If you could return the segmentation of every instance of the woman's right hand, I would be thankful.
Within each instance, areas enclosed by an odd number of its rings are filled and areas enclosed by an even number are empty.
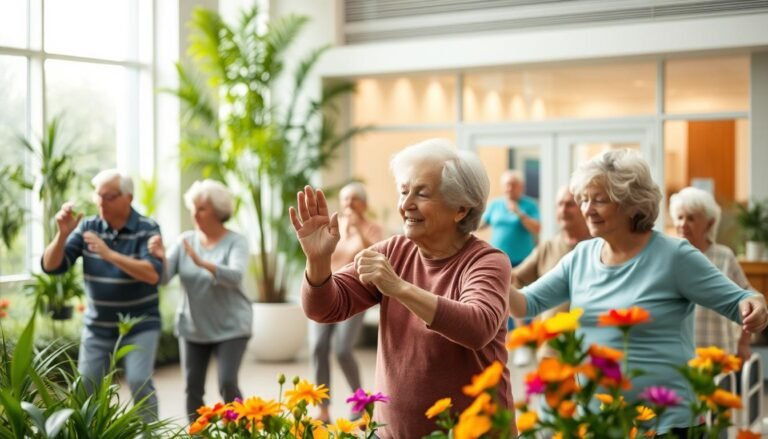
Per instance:
[[[311,186],[305,186],[304,190],[297,193],[297,210],[290,206],[289,210],[290,218],[298,239],[308,261],[312,261],[324,258],[329,258],[335,249],[340,237],[339,232],[338,217],[336,213],[329,217],[327,200],[320,188],[315,192]]]
[[[161,260],[165,260],[165,249],[161,238],[158,234],[153,236],[151,236],[148,242],[148,249],[150,253],[153,256]]]

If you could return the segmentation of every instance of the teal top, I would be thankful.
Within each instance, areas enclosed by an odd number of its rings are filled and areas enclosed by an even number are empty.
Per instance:
[[[570,299],[572,308],[582,308],[584,312],[577,333],[585,335],[585,347],[594,343],[624,351],[621,333],[617,327],[597,327],[598,316],[612,309],[640,306],[650,312],[651,322],[634,326],[630,331],[628,359],[630,369],[642,369],[648,374],[633,379],[633,387],[626,397],[631,401],[649,385],[670,387],[686,401],[665,411],[657,433],[664,434],[671,428],[686,428],[691,424],[689,405],[694,399],[692,389],[675,367],[686,364],[694,356],[693,313],[695,303],[714,310],[737,323],[741,323],[738,303],[754,293],[741,288],[727,278],[686,240],[669,237],[653,230],[651,239],[640,253],[622,265],[608,266],[601,262],[600,253],[605,240],[598,238],[582,242],[551,271],[534,283],[522,289],[526,296],[528,316],[533,316]]]
[[[504,252],[509,258],[513,266],[520,264],[531,252],[535,246],[535,236],[526,229],[519,216],[508,209],[507,198],[501,197],[491,201],[483,215],[482,220],[492,228],[490,242],[495,247]],[[518,202],[519,209],[526,215],[536,220],[540,219],[539,209],[534,199],[524,195]]]

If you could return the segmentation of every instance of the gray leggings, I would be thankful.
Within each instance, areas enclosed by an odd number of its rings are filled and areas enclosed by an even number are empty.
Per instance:
[[[361,387],[359,368],[352,352],[353,347],[360,333],[363,323],[364,311],[343,322],[327,324],[323,323],[310,322],[310,348],[315,381],[316,385],[323,384],[331,388],[330,377],[330,357],[331,345],[333,341],[333,350],[339,364],[352,391]],[[330,405],[330,399],[323,401],[323,405]]]
[[[242,397],[238,382],[238,373],[247,343],[249,338],[244,337],[213,343],[197,343],[181,338],[179,342],[182,366],[185,373],[186,389],[186,412],[190,421],[193,422],[197,417],[196,410],[204,404],[205,381],[209,362],[214,351],[218,361],[218,377],[219,391],[224,401],[229,402]]]

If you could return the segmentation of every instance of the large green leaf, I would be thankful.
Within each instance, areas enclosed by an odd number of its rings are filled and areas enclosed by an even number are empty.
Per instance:
[[[11,367],[11,387],[14,395],[20,396],[23,382],[32,363],[33,353],[34,328],[35,326],[36,312],[33,311],[29,321],[19,338],[13,356]]]

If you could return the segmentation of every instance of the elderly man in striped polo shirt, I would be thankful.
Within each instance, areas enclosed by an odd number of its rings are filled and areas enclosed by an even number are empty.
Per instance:
[[[91,180],[95,188],[94,199],[99,209],[99,215],[81,220],[83,215],[73,211],[72,203],[65,203],[56,216],[58,230],[53,240],[46,248],[42,258],[42,269],[48,273],[62,273],[70,269],[78,257],[83,256],[84,279],[88,298],[88,306],[85,315],[77,368],[89,385],[98,384],[108,368],[109,360],[118,336],[118,313],[143,318],[124,339],[124,343],[138,346],[124,357],[124,372],[135,402],[147,397],[142,415],[147,422],[157,418],[157,400],[152,377],[155,355],[161,326],[157,285],[162,271],[162,263],[149,253],[147,242],[151,236],[160,234],[160,229],[154,221],[139,214],[131,207],[133,196],[133,183],[131,178],[116,170],[104,170]]]

